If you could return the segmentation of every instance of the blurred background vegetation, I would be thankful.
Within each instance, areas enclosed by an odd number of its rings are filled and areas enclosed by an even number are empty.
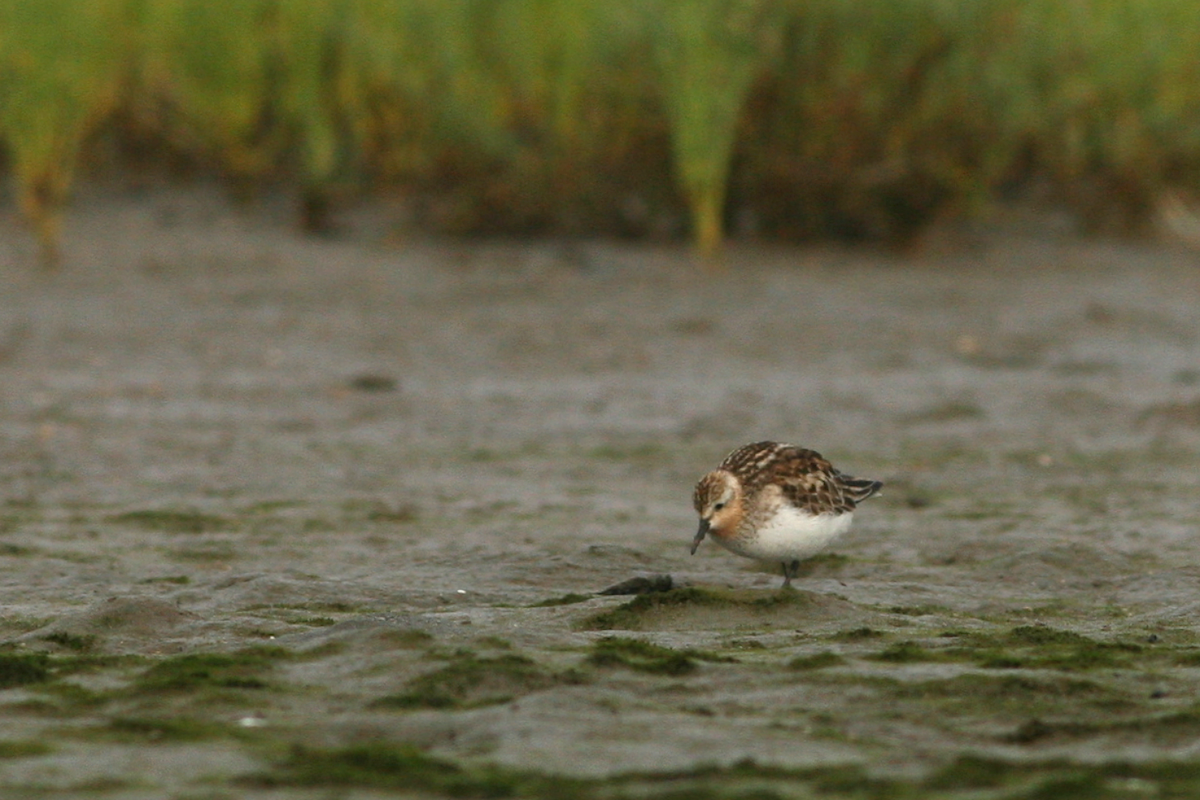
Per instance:
[[[1136,228],[1165,192],[1200,187],[1200,18],[1193,0],[0,0],[0,176],[39,237],[47,263],[56,260],[59,219],[74,175],[116,167],[117,174],[218,175],[238,197],[283,187],[296,192],[299,225],[314,232],[329,229],[332,209],[356,195],[403,195],[417,224],[439,232],[692,237],[701,252],[712,255],[730,232],[782,238],[834,237],[905,242],[936,219],[980,213],[994,200],[1035,188],[1097,228]]]

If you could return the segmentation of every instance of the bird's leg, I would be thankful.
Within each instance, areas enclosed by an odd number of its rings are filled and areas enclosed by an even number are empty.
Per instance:
[[[800,560],[793,560],[790,564],[786,562],[781,563],[784,578],[784,582],[781,588],[791,588],[791,581],[793,577],[797,575],[800,563]]]

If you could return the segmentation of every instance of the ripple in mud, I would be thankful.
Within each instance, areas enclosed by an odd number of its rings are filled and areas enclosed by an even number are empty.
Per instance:
[[[866,617],[857,606],[841,597],[792,590],[767,593],[748,591],[704,589],[694,587],[686,587],[665,592],[641,595],[612,609],[588,617],[581,621],[580,628],[595,630],[722,630],[748,628],[766,630],[804,627],[817,620],[855,621]]]
[[[560,684],[576,684],[584,682],[583,676],[572,670],[556,673],[521,655],[506,654],[495,657],[480,657],[468,651],[459,651],[442,667],[414,678],[401,693],[382,697],[371,703],[370,707],[378,709],[444,709],[471,708],[505,703],[517,697]]]
[[[621,667],[645,673],[677,676],[693,673],[697,668],[698,661],[733,663],[736,659],[692,649],[679,650],[636,639],[620,637],[607,637],[596,642],[588,659],[589,664],[599,667]]]
[[[28,646],[55,645],[75,650],[96,648],[107,644],[108,649],[125,651],[159,650],[165,640],[198,623],[200,618],[163,600],[147,597],[112,597],[92,605],[80,612],[66,615],[43,627],[22,635],[16,641]]]

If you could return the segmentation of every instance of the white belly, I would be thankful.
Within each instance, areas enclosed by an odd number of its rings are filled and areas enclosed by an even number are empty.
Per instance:
[[[771,520],[758,528],[753,537],[732,537],[728,540],[717,539],[725,547],[736,554],[755,559],[767,561],[787,562],[809,558],[822,550],[850,527],[853,513],[810,515],[799,510],[786,506],[781,508]]]

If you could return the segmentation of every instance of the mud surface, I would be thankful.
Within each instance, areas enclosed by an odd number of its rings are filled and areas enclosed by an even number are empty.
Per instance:
[[[200,194],[84,200],[68,224],[66,272],[38,275],[32,245],[11,219],[0,224],[0,673],[0,787],[6,797],[94,794],[110,797],[357,797],[402,788],[411,796],[631,797],[952,796],[1188,796],[1200,783],[1200,257],[1168,246],[981,234],[913,257],[841,249],[733,248],[724,274],[699,275],[682,249],[585,242],[442,244],[382,237],[367,223],[343,240],[300,239],[265,213],[238,213]],[[691,483],[734,446],[766,437],[815,447],[848,472],[888,483],[830,552],[813,560],[788,594],[776,573],[706,544],[691,558]],[[595,594],[629,578],[670,575],[674,589],[635,597]]]

